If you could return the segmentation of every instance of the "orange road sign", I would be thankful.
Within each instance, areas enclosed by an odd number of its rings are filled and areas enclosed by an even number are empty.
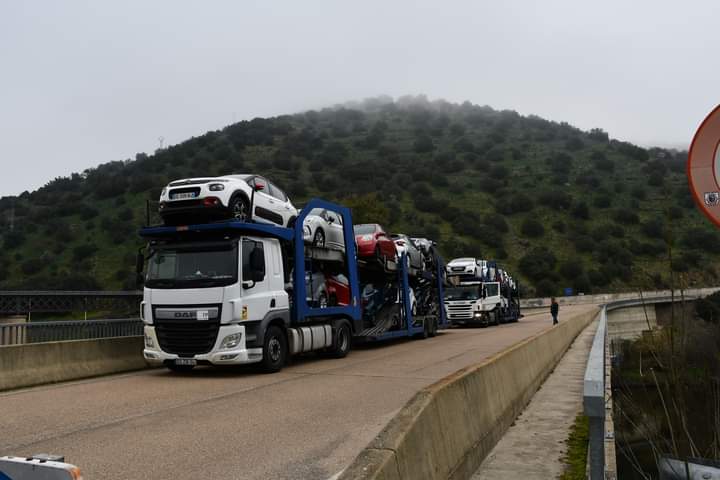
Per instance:
[[[720,185],[717,181],[720,177],[720,104],[703,121],[697,131],[690,146],[687,165],[687,173],[690,189],[701,211],[720,228]]]

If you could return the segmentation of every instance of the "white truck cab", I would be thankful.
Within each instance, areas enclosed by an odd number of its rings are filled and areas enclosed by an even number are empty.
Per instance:
[[[450,287],[445,290],[445,304],[448,316],[451,322],[463,325],[477,324],[482,325],[495,325],[500,323],[502,312],[508,307],[508,300],[502,296],[499,282],[464,282],[457,286]]]
[[[164,364],[173,370],[188,370],[197,364],[241,364],[265,361],[272,363],[273,347],[277,350],[278,345],[271,345],[269,350],[270,358],[265,358],[263,341],[267,330],[272,324],[289,325],[289,299],[284,287],[285,281],[281,247],[279,239],[247,236],[199,242],[184,242],[180,241],[152,242],[149,247],[142,310],[145,340],[144,356],[149,363]]]

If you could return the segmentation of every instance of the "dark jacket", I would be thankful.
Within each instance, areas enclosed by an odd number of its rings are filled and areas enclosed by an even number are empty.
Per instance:
[[[551,304],[551,307],[550,312],[551,310],[551,315],[555,316],[558,315],[559,309],[559,304],[556,302],[555,302]]]

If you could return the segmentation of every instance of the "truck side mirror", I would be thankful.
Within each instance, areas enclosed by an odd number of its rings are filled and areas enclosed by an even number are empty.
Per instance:
[[[136,285],[138,289],[142,287],[144,282],[143,272],[145,260],[144,256],[142,251],[138,251],[136,259]]]

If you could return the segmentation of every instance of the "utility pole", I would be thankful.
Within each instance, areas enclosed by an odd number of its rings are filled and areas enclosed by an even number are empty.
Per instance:
[[[161,136],[158,138],[159,144],[159,150],[162,150],[163,146],[164,138],[165,137]]]

